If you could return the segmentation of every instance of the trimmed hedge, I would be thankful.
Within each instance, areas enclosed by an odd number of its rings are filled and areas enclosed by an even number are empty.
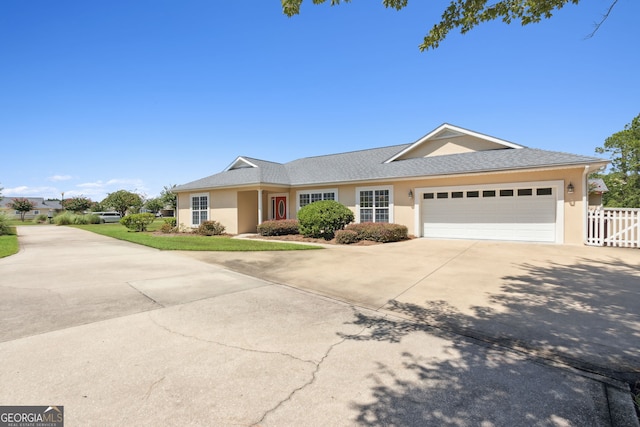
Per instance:
[[[351,224],[346,227],[344,231],[351,231],[356,233],[357,237],[357,241],[366,240],[384,243],[401,241],[408,239],[408,230],[406,226],[398,224],[382,223],[361,223],[357,224]]]
[[[311,203],[301,208],[298,213],[299,229],[301,234],[306,237],[321,238],[328,240],[334,238],[335,232],[342,229],[354,220],[354,215],[351,210],[339,202],[330,200],[324,200]]]
[[[358,237],[358,233],[352,230],[338,230],[335,234],[336,243],[341,244],[351,244],[356,243],[359,241]]]
[[[155,218],[155,215],[151,213],[141,213],[135,214],[128,215],[121,219],[120,223],[129,229],[133,231],[142,232],[147,230],[147,226],[154,222]]]
[[[209,221],[203,221],[195,231],[195,233],[201,235],[205,236],[209,236],[222,235],[225,231],[225,226],[216,221],[211,220]]]
[[[299,224],[298,220],[290,219],[292,220],[274,220],[266,221],[261,224],[257,225],[257,232],[262,236],[271,236],[292,235],[299,234]]]

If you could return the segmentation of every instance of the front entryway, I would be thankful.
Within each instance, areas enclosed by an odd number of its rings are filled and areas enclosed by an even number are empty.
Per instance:
[[[282,220],[287,219],[287,196],[275,196],[271,198],[272,206],[272,211],[273,219],[278,220]]]

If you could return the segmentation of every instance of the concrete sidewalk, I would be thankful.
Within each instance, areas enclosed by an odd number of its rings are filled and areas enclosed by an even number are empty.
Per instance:
[[[18,229],[23,250],[17,256],[0,259],[0,356],[0,405],[64,405],[67,426],[176,425],[346,426],[350,425],[459,426],[638,426],[629,396],[620,382],[584,372],[438,328],[394,312],[376,310],[231,271],[178,254],[158,251],[69,228],[44,226]],[[333,276],[337,267],[322,261],[338,251],[309,251],[320,257],[305,264],[316,267],[305,276]],[[271,254],[244,254],[248,266],[268,261]],[[364,272],[343,268],[345,276],[373,275],[382,268],[373,265]],[[302,252],[278,253],[294,267]],[[370,259],[369,248],[346,248]],[[219,260],[241,258],[242,254],[217,254]],[[413,247],[398,245],[394,250],[411,252]],[[279,267],[265,264],[265,273]],[[372,252],[388,250],[375,246]]]

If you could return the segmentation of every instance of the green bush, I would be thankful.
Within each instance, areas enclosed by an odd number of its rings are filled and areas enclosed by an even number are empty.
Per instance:
[[[12,234],[11,229],[9,225],[9,218],[2,212],[0,212],[0,235],[7,235]]]
[[[329,240],[333,238],[336,231],[342,229],[354,220],[354,215],[351,210],[337,201],[326,200],[314,202],[303,207],[298,213],[299,229],[300,233],[307,237],[322,238]]]
[[[69,212],[65,212],[61,214],[54,217],[54,223],[57,225],[69,225],[74,223],[74,219],[75,215],[74,215]]]
[[[176,230],[177,232],[177,228],[174,224],[173,227],[170,222],[165,222],[160,226],[159,231],[166,234],[175,232]]]
[[[100,224],[101,222],[101,220],[99,216],[94,214],[87,214],[83,216],[86,217],[87,220],[89,224]]]
[[[349,230],[338,230],[335,234],[336,243],[341,244],[352,244],[358,242],[358,235],[355,231]]]
[[[224,233],[225,229],[223,225],[216,221],[203,221],[200,225],[195,232],[200,235],[209,236],[220,235]]]
[[[351,224],[345,228],[347,230],[354,231],[357,235],[358,240],[366,240],[384,243],[401,241],[408,239],[408,230],[406,226],[397,224],[381,223],[360,223],[358,224]]]
[[[40,224],[48,222],[48,218],[46,214],[41,214],[43,213],[39,214],[33,219],[34,224],[35,223]]]
[[[141,213],[139,214],[134,214],[128,215],[121,219],[119,222],[130,230],[138,232],[147,231],[147,226],[154,222],[155,218],[155,215],[150,213]]]
[[[176,227],[177,224],[176,219],[175,217],[170,217],[168,218],[164,218],[164,224],[168,224],[172,227]]]
[[[293,219],[289,220],[274,220],[266,221],[261,224],[257,225],[257,232],[262,236],[271,236],[292,235],[299,234],[299,225],[298,220]]]

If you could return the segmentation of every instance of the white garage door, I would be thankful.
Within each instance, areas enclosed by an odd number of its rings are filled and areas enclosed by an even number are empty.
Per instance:
[[[557,187],[543,186],[521,186],[508,188],[474,187],[469,189],[459,188],[449,188],[427,189],[422,195],[421,211],[424,237],[451,238],[551,242],[556,242],[557,196]]]

